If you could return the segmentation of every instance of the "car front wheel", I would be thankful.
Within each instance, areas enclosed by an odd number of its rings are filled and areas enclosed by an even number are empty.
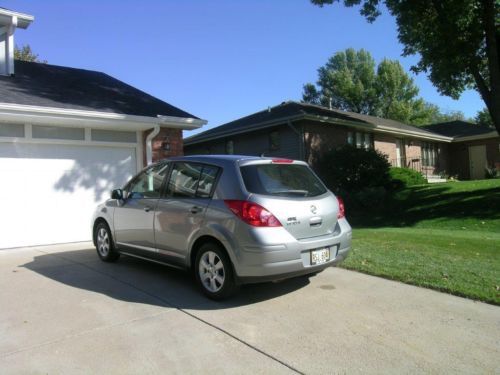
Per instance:
[[[197,282],[205,295],[214,300],[221,300],[229,297],[237,291],[237,286],[235,280],[231,262],[223,249],[218,245],[214,243],[207,243],[202,245],[197,254],[195,265],[195,273]]]
[[[117,260],[120,256],[119,252],[115,249],[110,230],[107,224],[102,222],[97,225],[95,232],[95,240],[97,253],[101,260],[108,262],[113,262]]]

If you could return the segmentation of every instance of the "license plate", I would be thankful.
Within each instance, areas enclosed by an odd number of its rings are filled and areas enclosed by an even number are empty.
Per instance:
[[[311,251],[311,265],[317,265],[322,264],[330,260],[330,249],[328,248],[322,248],[324,249],[320,249]]]

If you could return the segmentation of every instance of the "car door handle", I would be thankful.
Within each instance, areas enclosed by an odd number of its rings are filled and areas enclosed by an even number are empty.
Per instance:
[[[152,209],[150,207],[146,206],[143,208],[145,212],[148,212]]]
[[[194,206],[190,209],[191,214],[192,213],[195,214],[200,212],[204,209],[202,207]]]

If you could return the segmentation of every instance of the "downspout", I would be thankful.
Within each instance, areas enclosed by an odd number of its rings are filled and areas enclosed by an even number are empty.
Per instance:
[[[304,148],[305,141],[304,140],[303,127],[301,127],[300,131],[294,126],[290,120],[289,121],[288,119],[287,124],[299,137],[299,159],[305,161]]]
[[[150,134],[146,137],[145,145],[146,147],[146,164],[149,165],[152,163],[152,141],[155,136],[160,132],[160,127],[157,123],[154,127]]]

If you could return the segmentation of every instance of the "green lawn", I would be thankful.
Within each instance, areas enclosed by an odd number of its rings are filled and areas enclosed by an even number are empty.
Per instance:
[[[401,191],[390,198],[377,209],[359,209],[347,215],[353,227],[353,247],[350,257],[343,263],[342,267],[417,285],[431,288],[474,299],[500,305],[500,180],[482,180],[484,181],[454,182],[413,187]]]

